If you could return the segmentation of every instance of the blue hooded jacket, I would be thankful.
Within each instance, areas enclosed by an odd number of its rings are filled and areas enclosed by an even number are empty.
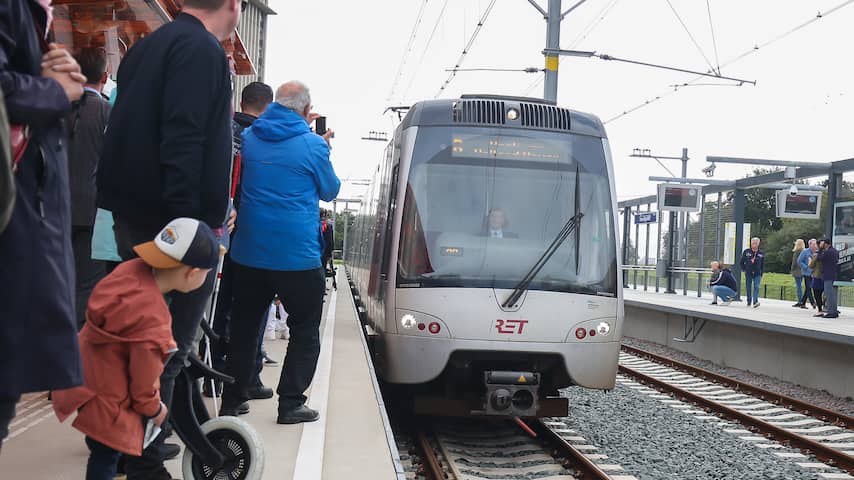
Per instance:
[[[330,149],[324,139],[311,131],[306,121],[298,113],[273,102],[263,114],[243,133],[241,197],[231,255],[233,260],[243,265],[260,269],[284,271],[300,271],[320,268],[322,249],[320,227],[319,200],[332,201],[337,195],[341,186],[329,159]]]

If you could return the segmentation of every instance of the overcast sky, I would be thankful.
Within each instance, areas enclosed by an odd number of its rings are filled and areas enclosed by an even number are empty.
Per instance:
[[[569,58],[561,59],[558,98],[559,105],[596,114],[605,122],[614,155],[618,199],[654,194],[654,184],[645,179],[650,175],[668,175],[655,161],[628,157],[634,147],[650,148],[656,154],[679,156],[682,147],[689,148],[689,176],[701,178],[707,154],[807,161],[830,161],[854,157],[850,121],[854,108],[854,54],[854,4],[845,7],[733,63],[729,61],[846,1],[711,0],[707,3],[696,0],[588,0],[562,22],[561,48],[596,51],[619,57],[702,71],[721,65],[722,75],[757,81],[757,86],[695,86],[684,88],[630,114],[613,119],[622,112],[672,90],[671,86],[695,79],[692,75],[593,59]],[[336,131],[332,161],[341,179],[367,178],[379,160],[384,144],[359,140],[371,130],[393,131],[397,117],[382,114],[388,105],[405,105],[436,96],[490,0],[331,0],[312,2],[269,1],[279,15],[270,18],[266,81],[274,87],[293,78],[308,83],[316,110],[328,117],[328,126]],[[543,18],[526,0],[497,0],[462,67],[542,68],[546,26]],[[460,72],[441,96],[449,98],[468,93],[543,96],[542,83],[531,88],[541,74]],[[729,179],[743,177],[746,167],[721,165],[714,178]],[[407,50],[413,26],[423,5],[423,14],[411,47]],[[344,186],[342,196],[358,195],[365,187]],[[678,173],[679,162],[668,162],[668,167]],[[673,9],[699,45],[695,46]],[[732,83],[709,78],[698,83]],[[565,0],[564,9],[576,1]]]

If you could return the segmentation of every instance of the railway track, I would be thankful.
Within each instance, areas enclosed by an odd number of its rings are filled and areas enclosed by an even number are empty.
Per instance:
[[[851,417],[753,386],[689,365],[631,347],[624,346],[620,358],[619,372],[624,376],[632,378],[657,390],[681,398],[717,415],[736,421],[746,426],[756,434],[760,434],[809,453],[829,465],[854,475],[854,421]]]
[[[510,421],[495,423],[473,420],[437,421],[419,426],[415,431],[412,443],[412,453],[418,466],[417,472],[428,480],[458,480],[511,479],[566,480],[571,479],[604,480],[615,479],[565,439],[563,435],[574,434],[561,424],[535,419],[517,425]]]

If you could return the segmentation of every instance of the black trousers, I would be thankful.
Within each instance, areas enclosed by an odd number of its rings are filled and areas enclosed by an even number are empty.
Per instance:
[[[319,328],[322,312],[325,277],[323,268],[303,271],[283,271],[263,270],[245,266],[233,260],[234,284],[234,301],[230,329],[231,334],[226,362],[226,372],[237,379],[233,385],[226,385],[223,394],[223,405],[227,408],[232,408],[249,399],[247,390],[251,385],[255,370],[255,363],[263,322],[267,319],[264,314],[277,293],[280,297],[284,308],[289,314],[290,339],[277,390],[279,397],[279,412],[285,412],[297,408],[306,402],[304,393],[311,383],[316,369],[320,348]]]
[[[185,293],[173,292],[168,295],[170,310],[172,317],[172,333],[179,350],[169,359],[160,378],[160,392],[161,400],[170,410],[175,379],[185,364],[187,357],[194,349],[195,340],[208,298],[212,293],[216,272],[212,269],[203,286],[193,292]],[[145,225],[137,225],[120,216],[114,215],[114,229],[119,255],[126,260],[134,258],[133,246],[153,239],[163,226]],[[163,444],[167,435],[163,432],[143,453],[141,457],[126,457],[125,470],[129,480],[147,479],[158,472],[165,470],[163,466]]]
[[[216,310],[213,325],[213,331],[223,337],[230,337],[230,324],[232,313],[234,276],[231,256],[227,253],[224,258],[217,300]],[[212,368],[220,372],[225,372],[225,360],[227,352],[227,344],[220,342],[213,342],[211,348]],[[262,353],[264,325],[263,322],[261,327],[262,335],[259,339],[259,348],[256,356],[255,371],[251,386],[258,386],[262,385],[260,374],[263,368],[264,357]]]
[[[85,314],[89,298],[94,287],[106,274],[106,268],[104,262],[91,258],[91,247],[93,231],[93,226],[72,226],[72,245],[76,275],[75,285],[76,317],[78,330],[83,327],[85,320]]]
[[[20,398],[20,396],[16,396],[12,397],[0,397],[0,447],[2,447],[2,443],[9,433],[9,426],[15,416],[16,410],[16,405]]]
[[[86,480],[112,480],[116,476],[117,466],[121,453],[87,436],[85,442],[90,451],[90,455],[87,463]]]

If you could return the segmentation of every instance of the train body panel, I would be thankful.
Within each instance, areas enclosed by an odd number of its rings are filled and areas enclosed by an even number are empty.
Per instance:
[[[379,375],[387,382],[412,385],[431,383],[465,385],[494,370],[537,372],[546,393],[571,384],[592,388],[614,388],[623,312],[613,174],[613,167],[605,131],[596,117],[528,100],[503,97],[481,97],[416,103],[395,131],[350,231],[347,266],[364,318],[377,333],[374,351]]]

